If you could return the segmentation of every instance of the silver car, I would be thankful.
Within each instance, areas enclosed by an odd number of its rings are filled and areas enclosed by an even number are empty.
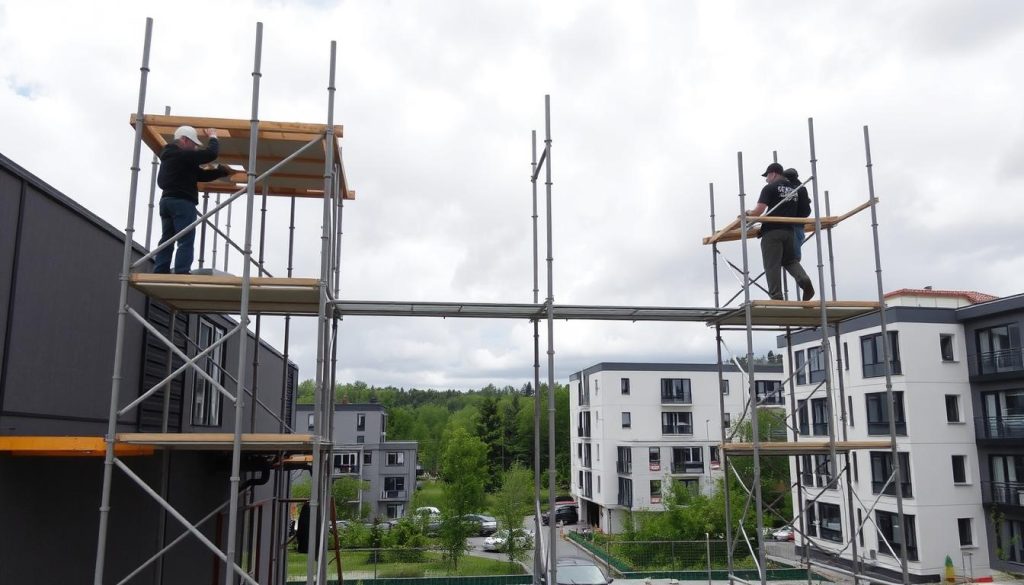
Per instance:
[[[493,552],[501,552],[507,548],[508,535],[508,531],[503,529],[484,539],[483,550]],[[513,536],[518,547],[522,549],[532,548],[534,543],[534,534],[530,531],[523,529],[513,529]]]

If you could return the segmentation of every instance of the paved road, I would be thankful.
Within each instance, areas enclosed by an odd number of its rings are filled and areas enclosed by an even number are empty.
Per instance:
[[[467,540],[471,548],[468,553],[477,556],[499,560],[507,560],[507,554],[498,552],[488,552],[483,550],[483,542],[486,537],[472,537]],[[566,539],[558,538],[556,546],[556,554],[559,559],[568,556],[578,556],[583,554],[580,548]],[[532,574],[534,550],[530,550],[523,562],[524,567],[528,573]],[[524,517],[523,528],[531,532],[535,531],[534,516]],[[577,525],[566,525],[562,529],[566,533],[576,529]],[[541,525],[544,532],[544,542],[547,538],[549,527]]]

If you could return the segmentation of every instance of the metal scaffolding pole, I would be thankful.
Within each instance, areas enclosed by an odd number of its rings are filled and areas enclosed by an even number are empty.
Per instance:
[[[239,321],[241,327],[246,328],[249,322],[249,303],[251,283],[252,226],[254,213],[257,148],[259,136],[259,122],[258,113],[261,72],[261,60],[263,23],[257,21],[253,77],[246,205],[245,228]],[[238,506],[238,488],[240,480],[241,440],[245,400],[242,388],[248,337],[248,332],[243,329],[239,337],[233,446],[230,479],[231,500],[228,514],[227,541],[226,554],[228,561],[225,570],[225,584],[233,583],[233,563],[236,557],[236,544],[239,507]],[[227,267],[227,255],[225,251],[225,271]]]
[[[150,186],[148,208],[146,233],[145,246],[147,250],[150,248],[152,239],[152,231],[155,207],[158,170],[160,161],[158,153],[154,152],[151,162],[151,167]],[[170,106],[165,106],[165,115],[170,115],[171,110]]]
[[[539,321],[534,318],[533,323],[534,370],[534,427],[534,472],[535,532],[540,533],[541,527],[540,513],[541,485],[541,442],[540,438],[541,422],[540,361]],[[537,156],[537,148],[536,131],[532,130],[531,135],[532,156],[531,162],[532,214],[533,276],[533,304],[539,303],[538,231]],[[544,570],[543,555],[535,553],[532,585],[541,585],[541,575]]]
[[[751,427],[753,450],[753,483],[758,546],[758,572],[762,585],[766,585],[767,579],[765,560],[763,511],[760,458],[760,441],[757,411],[756,386],[753,371],[753,348],[752,313],[751,309],[747,229],[748,230],[743,174],[743,161],[742,152],[738,152],[737,157],[741,223],[741,243],[743,263],[744,295],[744,308],[746,329],[747,352],[748,402],[751,415]]]
[[[311,551],[323,532],[324,522],[317,521],[320,515],[320,499],[325,499],[321,493],[323,458],[321,444],[326,440],[329,445],[330,438],[323,433],[328,426],[326,418],[333,413],[325,413],[327,393],[326,359],[328,328],[329,272],[331,255],[331,234],[332,201],[331,190],[333,183],[334,107],[336,52],[336,42],[332,41],[330,47],[330,58],[327,113],[328,121],[324,139],[325,145],[324,186],[322,220],[319,290],[320,304],[318,315],[317,356],[314,416],[314,435],[317,443],[314,448],[312,469],[308,543]],[[319,553],[307,556],[307,583],[314,584],[314,571],[317,567]],[[322,570],[317,570],[318,581]]]
[[[170,484],[170,450],[163,450],[161,454],[161,479],[159,495],[166,500]],[[167,383],[163,390],[161,432],[166,434],[169,430],[170,399],[174,381]],[[157,539],[157,548],[163,548],[166,536],[167,516],[166,511],[162,510],[158,518]],[[170,314],[168,339],[173,345],[175,335],[177,311],[173,309]],[[156,561],[155,574],[155,584],[160,585],[163,581],[163,560],[162,556]],[[173,352],[168,351],[165,372],[169,376],[173,367]]]
[[[893,473],[897,483],[895,491],[899,529],[905,534],[900,540],[900,560],[903,585],[909,585],[906,532],[902,490],[902,471],[900,467],[896,437],[895,401],[892,389],[892,349],[888,338],[887,321],[884,299],[876,207],[877,201],[874,190],[873,173],[868,125],[863,127],[866,165],[872,225],[872,230],[881,335],[884,352],[884,364],[886,395],[886,401],[889,409],[888,416],[889,420],[890,446]]]
[[[110,506],[110,498],[117,424],[117,414],[121,383],[125,336],[128,314],[127,292],[132,249],[142,136],[153,22],[152,18],[147,18],[141,69],[129,192],[129,201],[121,271],[119,276],[120,286],[114,359],[107,433],[105,437],[106,447],[103,474],[96,555],[93,585],[102,585],[103,579]]]
[[[555,560],[557,559],[557,523],[554,518],[556,490],[555,463],[555,448],[556,444],[555,429],[556,404],[555,399],[554,354],[554,323],[553,263],[552,190],[550,107],[550,95],[545,95],[545,146],[546,162],[545,166],[547,250],[547,288],[548,374],[548,452],[549,456],[548,465],[549,513],[551,517],[549,522],[548,583],[557,583],[557,569]]]

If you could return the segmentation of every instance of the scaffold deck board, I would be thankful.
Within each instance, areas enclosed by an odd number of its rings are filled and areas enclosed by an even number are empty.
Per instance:
[[[547,310],[545,304],[430,302],[387,301],[361,301],[340,300],[333,302],[336,312],[346,316],[392,316],[484,318],[529,319],[547,319]],[[630,321],[680,321],[703,322],[722,316],[730,311],[713,308],[673,307],[642,307],[587,305],[554,305],[552,312],[555,320],[607,320]]]
[[[760,442],[760,452],[762,456],[773,455],[783,456],[813,454],[827,454],[831,453],[829,441],[798,441],[794,442]],[[835,441],[836,451],[844,453],[853,450],[890,449],[890,442],[879,440],[863,440],[861,441]],[[730,455],[753,455],[753,443],[743,442],[741,443],[726,443],[722,445],[722,451]]]
[[[756,326],[766,325],[780,326],[811,327],[821,325],[821,301],[798,301],[756,300],[751,302],[752,324]],[[878,311],[880,304],[876,301],[825,301],[827,323],[831,324],[865,314]],[[746,325],[745,309],[741,306],[728,312],[714,321],[723,325]]]
[[[203,129],[217,128],[220,147],[217,163],[229,165],[237,171],[234,175],[217,181],[199,184],[199,190],[221,193],[232,193],[247,186],[247,171],[252,170],[257,176],[294,153],[311,140],[325,136],[328,126],[323,124],[260,121],[255,169],[248,169],[251,128],[249,120],[184,116],[144,115],[143,141],[156,155],[172,140],[175,129],[182,125],[194,126],[200,134],[200,140],[206,141]],[[269,195],[319,198],[323,196],[325,160],[327,150],[322,144],[310,148],[278,169],[269,180]],[[333,161],[342,161],[338,140],[343,136],[343,126],[334,125],[335,139]],[[342,192],[345,199],[355,199],[355,193],[342,184]],[[133,113],[129,120],[133,127],[137,117]],[[257,185],[257,194],[263,188]]]
[[[180,311],[235,314],[239,314],[242,288],[242,278],[237,276],[217,275],[188,275],[135,273],[130,276],[131,285],[145,294],[159,300]],[[317,315],[319,311],[319,280],[311,278],[286,278],[252,277],[250,292],[250,312],[268,314]]]
[[[116,442],[120,443],[158,448],[188,450],[229,450],[233,448],[234,435],[230,433],[121,433],[116,436]],[[314,446],[314,435],[306,434],[245,433],[241,435],[241,450],[246,451],[272,451],[311,452]]]
[[[803,224],[805,233],[813,233],[815,229],[815,221],[814,217],[804,218],[761,216],[747,216],[747,222],[750,227],[748,231],[748,238],[754,238],[759,237],[761,229],[757,224],[764,223],[774,223]],[[702,239],[703,244],[707,245],[722,242],[740,240],[742,236],[740,227],[741,221],[738,217],[718,231]],[[871,206],[871,200],[861,204],[844,214],[837,216],[825,216],[820,219],[823,228],[830,228]],[[879,202],[876,197],[875,202]]]
[[[61,457],[101,457],[105,455],[106,446],[104,437],[100,436],[0,436],[0,451],[20,456]],[[122,444],[115,444],[115,456],[125,456],[152,455],[155,449],[151,446]]]

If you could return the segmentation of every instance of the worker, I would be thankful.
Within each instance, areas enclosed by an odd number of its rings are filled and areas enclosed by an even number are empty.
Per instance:
[[[782,172],[792,187],[797,190],[797,211],[798,217],[808,217],[811,212],[810,199],[806,188],[802,186],[799,177],[798,171],[793,168],[789,168]],[[795,258],[798,262],[802,260],[802,247],[805,237],[805,224],[793,225],[794,233],[794,246]]]
[[[219,152],[219,142],[216,129],[210,128],[205,131],[210,141],[204,149],[195,128],[188,126],[181,126],[174,131],[174,140],[162,149],[159,156],[161,162],[156,182],[162,190],[160,205],[160,214],[162,225],[161,245],[197,220],[198,193],[197,182],[206,182],[230,175],[232,170],[223,164],[207,170],[200,166],[216,160]],[[177,240],[177,248],[174,258],[173,272],[177,274],[189,274],[194,255],[194,242],[195,234],[194,229]],[[155,256],[154,273],[170,273],[173,245],[160,250]]]
[[[765,222],[761,223],[761,249],[770,299],[784,300],[782,289],[782,268],[794,277],[802,292],[802,300],[806,301],[812,299],[815,292],[811,281],[795,256],[794,230],[791,224]],[[767,183],[761,192],[755,209],[745,211],[746,215],[758,217],[762,214],[783,217],[799,217],[797,197],[794,189],[784,174],[784,167],[773,161],[762,175]]]

